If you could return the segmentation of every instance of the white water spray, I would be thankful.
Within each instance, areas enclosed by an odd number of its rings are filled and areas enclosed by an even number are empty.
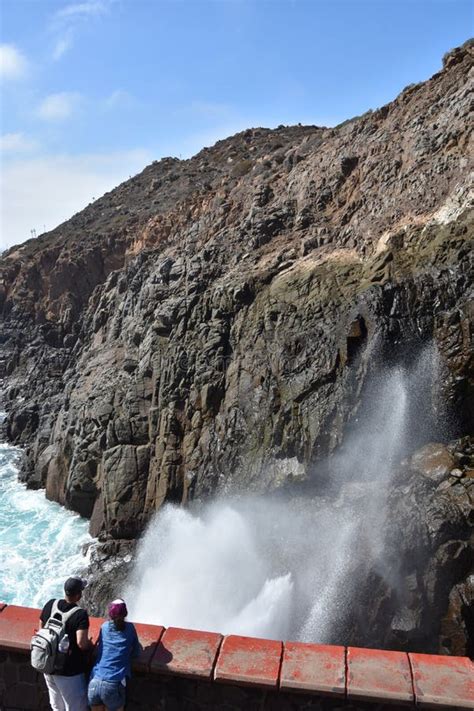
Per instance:
[[[133,620],[281,639],[289,638],[329,643],[334,641],[334,631],[348,619],[361,577],[376,565],[383,569],[384,535],[387,519],[386,496],[395,467],[412,445],[413,417],[419,417],[419,403],[433,374],[433,353],[428,350],[412,370],[395,369],[377,378],[368,392],[357,419],[353,421],[340,451],[326,463],[330,473],[331,495],[308,498],[298,496],[284,501],[275,497],[251,497],[213,501],[193,511],[167,506],[155,516],[141,543],[134,572],[125,593]]]

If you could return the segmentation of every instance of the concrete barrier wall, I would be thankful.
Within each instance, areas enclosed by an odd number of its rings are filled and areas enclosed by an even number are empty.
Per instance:
[[[134,677],[129,686],[127,709],[131,711],[214,711],[278,711],[351,709],[355,711],[411,708],[442,709],[474,709],[474,664],[467,658],[417,654],[276,641],[174,628],[167,628],[136,623],[136,628],[144,650],[134,666]],[[29,663],[29,644],[34,629],[38,626],[40,610],[0,604],[0,711],[42,711],[49,708],[43,676],[32,669]],[[91,618],[91,638],[96,641],[103,619]]]

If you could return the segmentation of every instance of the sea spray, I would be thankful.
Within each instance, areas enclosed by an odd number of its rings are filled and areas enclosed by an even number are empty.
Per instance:
[[[368,388],[357,413],[349,424],[343,447],[323,465],[329,472],[327,491],[306,497],[297,495],[285,500],[274,496],[251,496],[220,500],[187,510],[166,505],[153,519],[140,545],[134,572],[125,593],[129,599],[132,619],[156,623],[277,638],[289,638],[328,643],[340,642],[351,618],[359,587],[374,568],[383,574],[386,524],[389,516],[386,497],[401,458],[428,436],[431,425],[428,414],[430,386],[436,370],[436,356],[428,348],[411,368],[394,368],[380,372]]]
[[[219,629],[224,632],[238,629],[249,634],[257,630],[259,634],[284,634],[291,600],[292,584],[289,574],[271,576],[268,561],[262,553],[257,530],[251,525],[241,506],[217,502],[196,515],[185,510],[169,506],[153,522],[140,550],[138,566],[142,574],[140,588],[130,595],[132,616],[143,621],[154,621],[158,618],[168,625],[175,624],[192,628]],[[286,617],[281,617],[282,609],[286,611]]]
[[[70,575],[87,568],[88,558],[82,554],[82,546],[94,540],[87,534],[88,522],[54,502],[47,501],[43,491],[28,490],[25,485],[18,481],[18,461],[21,451],[5,443],[0,443],[0,600],[12,604],[31,606],[40,606],[53,597],[62,595],[64,580]]]
[[[406,444],[407,408],[411,377],[401,369],[395,368],[386,375],[376,379],[369,389],[361,418],[357,420],[341,451],[329,460],[329,468],[341,488],[341,494],[347,518],[343,525],[333,549],[332,568],[324,582],[320,595],[315,600],[306,620],[297,637],[305,642],[317,639],[321,642],[331,643],[335,626],[343,626],[345,619],[350,618],[350,605],[358,585],[379,558],[383,557],[385,520],[387,515],[385,508],[390,479]]]

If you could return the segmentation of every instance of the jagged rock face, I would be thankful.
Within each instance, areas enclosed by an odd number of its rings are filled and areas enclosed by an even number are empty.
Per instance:
[[[384,575],[374,569],[362,582],[352,615],[352,637],[369,646],[375,641],[378,646],[435,653],[474,656],[472,624],[474,585],[474,484],[470,467],[474,464],[474,448],[472,438],[467,437],[447,445],[431,443],[417,451],[397,474],[388,496],[387,507],[390,511],[385,532]]]
[[[472,218],[469,211],[469,81],[472,77],[473,44],[469,43],[446,56],[444,69],[424,84],[408,87],[393,103],[333,129],[302,127],[249,130],[205,150],[189,161],[166,159],[152,165],[44,237],[8,251],[1,259],[2,359],[8,437],[26,448],[22,475],[30,486],[45,487],[48,496],[90,517],[93,535],[131,540],[140,535],[151,514],[166,501],[182,502],[238,488],[264,491],[307,478],[316,463],[337,447],[371,370],[374,343],[387,361],[408,358],[428,340],[436,342],[442,365],[439,391],[434,397],[435,408],[450,420],[453,435],[470,433],[473,421],[472,314]]]

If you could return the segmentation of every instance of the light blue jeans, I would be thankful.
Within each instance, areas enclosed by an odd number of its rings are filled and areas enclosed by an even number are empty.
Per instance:
[[[89,681],[88,692],[88,697],[89,705],[94,706],[101,705],[105,705],[109,711],[117,711],[125,705],[125,686],[119,681],[107,681],[95,677]]]

